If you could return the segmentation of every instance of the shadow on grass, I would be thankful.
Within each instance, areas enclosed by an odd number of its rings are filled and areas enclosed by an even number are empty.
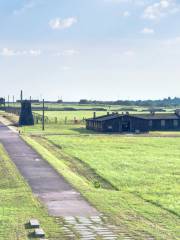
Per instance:
[[[78,134],[87,135],[87,134],[90,135],[119,135],[123,136],[128,135],[135,135],[132,133],[128,133],[130,134],[125,133],[115,132],[101,132],[93,130],[89,130],[85,128],[81,127],[79,128],[70,128],[69,130],[76,132],[78,132]],[[136,135],[137,137],[137,134]]]
[[[35,232],[32,232],[28,233],[28,238],[31,239],[37,239],[37,238],[34,233]],[[38,239],[39,239],[39,238],[38,237]]]
[[[25,223],[24,225],[25,229],[29,229],[27,230],[32,229],[30,225],[30,223]]]
[[[80,134],[100,134],[100,132],[92,131],[94,130],[89,130],[85,128],[81,127],[77,128],[72,128],[68,129],[71,130],[75,132],[78,132]]]

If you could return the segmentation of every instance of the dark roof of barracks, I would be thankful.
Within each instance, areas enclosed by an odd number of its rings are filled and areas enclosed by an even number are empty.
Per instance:
[[[179,117],[178,115],[174,113],[175,114],[171,113],[171,114],[166,113],[168,114],[163,113],[165,114],[160,114],[156,113],[158,114],[118,114],[104,115],[99,117],[87,119],[88,120],[93,121],[91,120],[96,121],[101,121],[99,122],[103,121],[114,120],[112,119],[120,118],[124,116],[128,116],[141,119],[148,120],[173,120],[180,119],[180,115]]]

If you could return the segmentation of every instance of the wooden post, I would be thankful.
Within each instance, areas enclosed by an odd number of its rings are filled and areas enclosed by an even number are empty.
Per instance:
[[[20,96],[20,100],[22,104],[23,98],[23,91],[21,90]]]
[[[8,96],[8,109],[9,107],[9,94]]]
[[[43,108],[42,121],[42,129],[44,132],[45,128],[45,120],[44,122],[45,118],[44,120],[45,115],[44,102],[44,98],[43,101]]]
[[[65,117],[65,124],[67,124],[67,117]]]

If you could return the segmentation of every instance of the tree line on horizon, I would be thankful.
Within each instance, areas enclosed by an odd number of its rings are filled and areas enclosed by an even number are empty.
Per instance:
[[[82,99],[78,102],[81,104],[98,104],[115,105],[132,106],[139,106],[146,107],[144,106],[155,107],[175,107],[180,106],[180,98],[176,97],[173,98],[169,97],[167,98],[156,100],[125,100],[107,101],[102,101],[92,100]]]

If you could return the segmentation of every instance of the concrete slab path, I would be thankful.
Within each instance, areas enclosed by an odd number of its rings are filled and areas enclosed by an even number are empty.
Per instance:
[[[4,146],[10,157],[15,164],[22,175],[30,186],[34,194],[44,203],[48,210],[50,215],[55,216],[60,216],[64,217],[73,216],[89,217],[94,216],[98,216],[99,214],[96,209],[91,206],[66,180],[61,176],[44,160],[29,146],[23,141],[17,132],[13,131],[6,126],[2,123],[0,123],[0,141]],[[2,121],[1,117],[0,121]]]

